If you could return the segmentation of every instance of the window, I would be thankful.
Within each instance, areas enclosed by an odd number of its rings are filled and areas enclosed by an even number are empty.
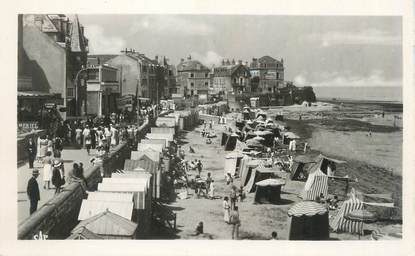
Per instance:
[[[74,97],[75,96],[74,93],[74,88],[67,88],[67,97]]]
[[[207,82],[205,82],[205,86],[209,86],[209,83]]]
[[[190,77],[193,78],[194,76],[194,74],[192,73],[190,73]]]
[[[206,78],[210,75],[208,73],[205,73],[205,78]]]
[[[194,85],[194,83],[191,83],[191,87],[195,86]]]

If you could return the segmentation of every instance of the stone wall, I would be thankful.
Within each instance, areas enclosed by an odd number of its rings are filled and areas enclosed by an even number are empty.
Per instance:
[[[66,186],[62,192],[48,201],[27,219],[18,226],[18,239],[27,240],[31,240],[35,234],[39,234],[40,230],[44,234],[48,234],[49,239],[63,239],[68,236],[70,232],[78,223],[77,219],[81,204],[86,195],[79,183],[73,183]],[[108,158],[104,160],[103,167],[105,176],[109,176],[112,171],[118,168],[122,168],[124,164],[124,160],[130,158],[130,146],[125,143],[118,145],[110,154]],[[89,190],[93,191],[97,189],[97,184],[101,181],[100,166],[95,166],[85,170],[84,174],[87,180]],[[139,129],[139,136],[144,136],[150,129],[150,122],[146,121]]]

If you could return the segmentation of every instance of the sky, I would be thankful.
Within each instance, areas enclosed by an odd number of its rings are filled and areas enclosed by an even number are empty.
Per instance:
[[[400,17],[386,16],[310,16],[200,15],[79,15],[79,20],[85,27],[85,33],[89,40],[90,54],[118,54],[123,48],[132,48],[153,58],[157,55],[167,57],[171,64],[177,65],[181,59],[190,55],[208,66],[219,65],[222,59],[239,60],[251,62],[253,58],[257,58],[268,55],[277,59],[284,59],[286,81],[294,81],[296,85],[327,86],[402,86],[402,22]]]

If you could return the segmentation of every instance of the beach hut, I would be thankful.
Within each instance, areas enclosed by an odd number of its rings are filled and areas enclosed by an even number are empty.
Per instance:
[[[65,240],[103,240],[104,238],[94,233],[88,229],[84,226],[80,227],[71,231],[71,235]]]
[[[310,174],[309,175],[306,182],[303,190],[301,194],[302,199],[305,200],[314,200],[322,194],[326,197],[327,197],[328,193],[328,176],[324,174],[321,170],[318,169],[318,170]]]
[[[227,132],[223,132],[222,135],[221,142],[221,146],[224,146],[225,145],[227,140],[230,135],[231,134]]]
[[[254,198],[255,203],[259,203],[262,204],[267,203],[278,204],[281,198],[280,193],[281,195],[281,187],[286,184],[284,179],[267,179],[258,182],[256,183],[255,200]]]
[[[124,193],[106,192],[94,191],[88,193],[88,197],[87,200],[92,201],[105,201],[124,202],[133,202],[133,193]]]
[[[241,177],[241,181],[240,181],[242,186],[245,186],[246,184],[249,180],[253,169],[257,168],[260,164],[263,166],[265,164],[261,163],[263,160],[257,159],[253,159],[250,157],[245,157],[243,168],[240,175]]]
[[[175,128],[176,126],[176,118],[174,117],[158,117],[156,121],[156,126],[159,127]]]
[[[164,148],[168,147],[168,141],[164,139],[142,139],[140,142],[140,144],[155,144],[162,145],[162,149],[166,149]]]
[[[303,201],[296,204],[288,210],[288,215],[291,219],[289,234],[289,240],[329,240],[329,219],[328,212],[327,208],[323,205],[312,201]]]
[[[160,153],[162,153],[165,146],[161,144],[153,144],[155,143],[150,144],[146,144],[138,143],[137,146],[137,151],[144,151],[148,149],[151,149]]]
[[[310,157],[306,155],[299,155],[294,158],[293,164],[291,168],[291,174],[290,176],[291,180],[305,180],[308,176],[308,172],[307,170],[310,165],[311,164],[316,163],[316,159]]]
[[[145,209],[146,203],[145,205],[146,199],[146,186],[144,185],[133,184],[111,183],[99,183],[98,186],[98,191],[109,192],[134,193],[133,201],[134,201],[133,207],[136,209],[141,209],[141,210]]]
[[[250,193],[255,191],[257,182],[271,178],[278,178],[278,174],[277,176],[278,171],[272,168],[266,168],[262,166],[262,164],[261,163],[258,167],[252,170],[250,177],[245,186],[244,189],[247,193]]]
[[[252,158],[247,155],[244,155],[242,159],[241,159],[239,175],[241,179],[241,185],[244,186],[245,184],[244,185],[242,181],[243,177],[244,179],[246,178],[246,174],[248,169],[248,163]]]
[[[357,197],[353,189],[348,200],[344,201],[337,213],[334,217],[330,223],[330,226],[334,232],[340,232],[359,233],[362,228],[363,222],[355,221],[345,218],[349,213],[356,210],[362,210],[364,207],[364,203],[359,199]]]
[[[135,239],[138,225],[135,223],[109,210],[104,211],[80,222],[72,231],[72,233],[80,232],[77,230],[84,228],[104,239]]]
[[[227,174],[228,173],[229,173],[233,176],[239,175],[239,173],[237,171],[240,165],[240,161],[243,157],[244,156],[241,152],[235,151],[231,151],[233,152],[228,153],[225,157],[224,174],[226,178]]]
[[[90,218],[95,215],[105,212],[107,209],[129,220],[132,220],[133,212],[133,206],[134,208],[133,202],[123,201],[106,201],[108,200],[102,201],[88,200],[84,199],[82,202],[80,211],[77,219],[81,221]],[[130,198],[130,195],[125,196]]]
[[[141,159],[141,157],[145,155],[146,156],[150,158],[153,161],[157,163],[161,162],[160,161],[161,155],[161,153],[156,151],[155,150],[150,148],[151,149],[149,149],[142,151],[131,151],[131,155],[130,159],[133,160],[137,160]]]
[[[173,139],[173,134],[153,133],[149,133],[145,136],[149,139],[156,139],[154,140],[161,139],[166,140],[166,147],[168,147],[171,141],[172,143]]]
[[[170,134],[175,135],[175,130],[174,128],[166,127],[151,127],[151,133],[154,134],[158,133],[165,134]]]
[[[233,151],[235,149],[237,140],[238,140],[238,135],[236,133],[232,133],[227,139],[227,140],[225,144],[225,151]]]

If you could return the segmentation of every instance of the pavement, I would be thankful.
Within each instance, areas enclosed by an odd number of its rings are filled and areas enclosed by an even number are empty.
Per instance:
[[[33,169],[29,169],[29,163],[25,161],[25,163],[18,165],[18,223],[20,223],[24,220],[29,217],[30,202],[29,201],[26,193],[27,185],[28,180],[31,178]],[[62,152],[62,158],[64,161],[65,174],[72,169],[73,163],[77,163],[82,162],[85,170],[91,166],[90,160],[96,152],[93,148],[91,151],[91,155],[88,156],[86,149],[64,149]],[[34,168],[37,168],[40,172],[40,176],[36,179],[39,185],[40,195],[40,200],[38,204],[38,209],[54,196],[55,189],[51,183],[50,185],[51,189],[44,189],[43,172],[43,164],[35,161]]]

